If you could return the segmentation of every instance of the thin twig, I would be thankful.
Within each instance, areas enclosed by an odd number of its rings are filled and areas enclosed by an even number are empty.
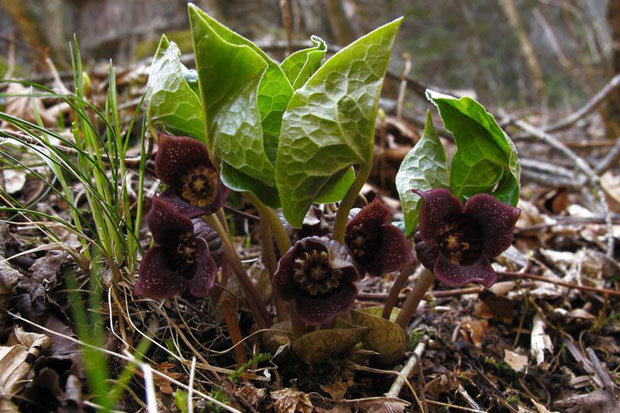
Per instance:
[[[617,163],[620,158],[620,137],[617,137],[615,144],[609,151],[605,157],[597,164],[595,168],[595,172],[600,175],[615,165],[617,166]]]
[[[288,0],[280,0],[280,7],[282,16],[283,24],[285,28],[287,36],[287,55],[290,55],[292,52],[292,38],[291,15]]]
[[[417,345],[413,352],[395,380],[389,390],[386,394],[387,397],[398,397],[406,379],[411,373],[420,359],[425,349],[428,336],[424,336]]]
[[[607,255],[611,257],[614,253],[615,243],[613,232],[613,225],[610,212],[602,189],[600,183],[600,178],[585,160],[577,155],[569,148],[553,136],[538,128],[522,120],[514,119],[508,119],[510,123],[531,134],[543,142],[556,149],[566,156],[570,160],[574,162],[575,166],[585,174],[596,192],[602,212],[606,219],[607,233]],[[620,76],[618,81],[620,82]]]
[[[588,286],[584,286],[571,283],[559,280],[556,280],[533,274],[516,272],[500,271],[496,273],[501,276],[514,278],[529,279],[552,284],[558,285],[563,287],[585,291],[598,293],[606,295],[615,296],[620,296],[620,290],[616,290],[606,289]]]
[[[571,115],[557,122],[542,128],[542,131],[548,133],[559,131],[569,128],[579,120],[587,115],[591,112],[601,103],[606,100],[613,91],[620,86],[620,74],[615,76],[598,92],[583,106]]]
[[[417,263],[401,270],[397,278],[394,282],[390,290],[389,295],[383,309],[382,318],[389,319],[392,312],[392,310],[398,299],[400,291],[401,291],[408,279],[415,269],[417,265]]]
[[[405,67],[401,76],[401,81],[399,93],[397,101],[397,116],[399,120],[402,120],[402,116],[407,87],[407,77],[411,69],[411,55],[405,52],[402,56],[405,61]]]

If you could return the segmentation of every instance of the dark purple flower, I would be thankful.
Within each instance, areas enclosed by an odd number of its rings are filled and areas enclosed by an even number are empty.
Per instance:
[[[476,194],[463,205],[448,189],[436,189],[426,192],[413,190],[424,199],[419,216],[419,230],[414,237],[418,259],[428,268],[432,270],[440,281],[451,287],[459,287],[471,282],[477,282],[489,287],[495,283],[497,276],[488,259],[497,256],[511,245],[514,228],[520,214],[520,209],[503,203],[488,194]]]
[[[410,245],[403,232],[395,226],[388,223],[390,216],[390,210],[383,203],[378,195],[373,201],[366,206],[347,224],[345,232],[345,242],[356,262],[369,273],[376,276],[401,269],[413,263],[413,258]]]
[[[358,293],[354,283],[359,277],[358,271],[345,247],[337,242],[325,237],[309,237],[296,242],[280,260],[273,278],[272,287],[274,294],[286,301],[295,300],[295,308],[300,318],[311,325],[320,325],[328,322],[339,315],[349,312],[353,305]]]
[[[189,137],[177,137],[158,132],[158,149],[155,159],[155,172],[158,178],[169,187],[160,196],[169,202],[182,214],[191,217],[212,213],[222,206],[230,191],[222,184],[219,174],[210,160],[206,146],[197,140]]]
[[[281,211],[278,211],[278,217],[285,229],[289,238],[293,243],[303,238],[315,236],[319,237],[328,235],[330,231],[330,225],[326,219],[325,213],[321,209],[316,206],[312,206],[308,211],[303,221],[301,228],[295,228],[291,226],[285,218]]]
[[[155,245],[147,251],[140,264],[138,280],[134,287],[134,293],[139,296],[143,296],[158,299],[171,297],[189,288],[191,294],[197,297],[206,297],[216,278],[218,265],[223,253],[223,248],[221,240],[218,234],[202,220],[198,218],[191,220],[178,212],[166,201],[160,198],[153,198],[151,209],[146,217],[146,221],[152,233]]]

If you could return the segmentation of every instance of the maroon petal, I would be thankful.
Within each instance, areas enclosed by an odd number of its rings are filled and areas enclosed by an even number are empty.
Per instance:
[[[273,294],[285,301],[293,300],[299,292],[299,290],[293,279],[293,267],[296,257],[304,251],[304,248],[300,241],[297,241],[280,259],[272,280],[272,290]]]
[[[359,226],[367,230],[375,228],[377,229],[389,219],[390,215],[390,210],[384,204],[379,196],[376,196],[373,201],[361,209],[357,215],[347,224],[346,229],[347,231]]]
[[[383,224],[380,228],[382,239],[381,246],[377,256],[373,261],[366,266],[366,270],[372,275],[378,276],[390,272],[399,270],[413,263],[413,256],[411,252],[411,247],[403,232],[395,226],[390,224]]]
[[[328,296],[314,297],[303,295],[298,296],[295,301],[295,308],[300,318],[310,325],[314,326],[327,323],[337,316],[343,314],[348,313],[352,308],[358,293],[357,289],[353,283],[344,283],[335,293]]]
[[[150,210],[146,217],[147,224],[152,233],[154,241],[159,245],[178,242],[179,235],[185,233],[193,233],[193,225],[190,219],[181,214],[175,210],[174,206],[164,198],[155,196],[152,200],[152,205]]]
[[[201,298],[206,297],[213,286],[215,282],[217,274],[217,266],[213,258],[211,257],[207,243],[204,239],[197,239],[199,251],[199,259],[198,259],[196,272],[191,280],[188,281],[189,292],[196,297]]]
[[[422,239],[431,245],[436,246],[437,244],[436,238],[438,233],[449,220],[462,212],[463,208],[461,202],[447,189],[440,188],[425,192],[414,190],[412,191],[422,197],[424,201],[419,216],[419,229]]]
[[[186,280],[168,266],[165,255],[166,251],[166,247],[153,247],[147,251],[140,264],[139,271],[139,277],[134,287],[134,293],[139,296],[143,296],[158,299],[169,298],[179,293],[187,287]]]
[[[464,214],[474,219],[481,228],[483,242],[481,254],[491,257],[495,257],[508,248],[511,244],[515,225],[520,215],[520,209],[501,202],[494,197],[488,194],[477,194],[468,200],[465,205]]]
[[[161,193],[159,197],[163,199],[171,205],[181,214],[189,218],[197,217],[203,215],[212,213],[211,208],[207,209],[194,206],[184,200],[175,192],[175,188],[170,187]],[[206,212],[208,210],[211,212]]]
[[[436,276],[441,282],[450,287],[459,287],[472,282],[476,282],[488,287],[492,286],[497,281],[497,276],[495,272],[492,268],[487,257],[483,256],[473,264],[468,266],[460,265],[452,263],[440,253],[434,267],[434,272]]]
[[[213,166],[209,158],[208,151],[205,145],[198,140],[188,137],[178,137],[162,133],[158,133],[158,150],[155,159],[155,172],[158,178],[166,184],[175,187],[179,187],[182,183],[181,178],[187,171],[199,165],[205,165],[213,169]]]

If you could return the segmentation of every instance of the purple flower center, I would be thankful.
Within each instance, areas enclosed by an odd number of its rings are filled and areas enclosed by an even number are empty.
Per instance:
[[[192,205],[202,208],[209,204],[213,203],[217,195],[218,185],[217,172],[203,165],[199,165],[198,167],[191,169],[183,175],[182,180],[181,197]]]
[[[364,225],[358,224],[348,230],[345,236],[345,241],[351,252],[359,262],[363,265],[370,263],[380,250],[381,244],[381,235],[378,230],[372,232],[365,230]]]
[[[440,228],[438,232],[437,244],[441,253],[453,263],[459,265],[470,265],[477,261],[480,257],[482,248],[482,232],[480,226],[472,219],[466,216],[462,215]]]
[[[296,284],[304,291],[313,296],[321,294],[326,294],[339,287],[343,274],[342,270],[330,268],[328,254],[326,251],[312,250],[301,254],[294,262],[294,269],[293,278]]]

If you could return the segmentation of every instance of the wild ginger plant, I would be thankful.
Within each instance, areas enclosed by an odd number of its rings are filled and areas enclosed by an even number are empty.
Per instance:
[[[402,19],[395,20],[358,39],[325,61],[326,43],[314,36],[312,47],[295,52],[279,64],[258,47],[191,4],[189,10],[196,68],[193,72],[179,62],[179,48],[163,35],[153,61],[146,94],[148,130],[160,139],[155,171],[168,188],[155,200],[149,223],[162,223],[178,237],[164,242],[161,228],[151,228],[157,244],[144,258],[135,292],[145,296],[144,280],[180,280],[169,290],[150,294],[155,298],[170,297],[189,287],[194,296],[205,296],[215,281],[209,248],[188,219],[200,216],[219,234],[224,250],[224,259],[233,268],[258,327],[270,327],[274,320],[259,292],[248,277],[230,239],[221,207],[229,190],[240,193],[257,209],[260,218],[262,259],[272,278],[271,307],[275,308],[279,329],[289,331],[277,339],[272,332],[265,335],[264,345],[273,353],[285,342],[290,342],[293,355],[311,363],[363,346],[377,353],[379,363],[394,363],[404,356],[408,340],[405,330],[421,298],[436,278],[451,286],[477,281],[489,287],[496,279],[488,261],[510,245],[514,225],[518,217],[519,165],[515,146],[481,105],[469,98],[458,99],[430,91],[426,94],[455,138],[458,149],[449,166],[429,116],[423,137],[404,161],[396,179],[405,218],[401,226],[390,223],[390,210],[377,198],[352,218],[351,209],[370,173],[373,159],[375,122],[381,88]],[[427,268],[393,322],[390,300],[385,308],[355,308],[358,291],[356,283],[366,275],[378,276],[399,270],[403,279],[415,264],[410,240],[416,238],[417,257]],[[316,204],[338,204],[333,223],[327,223],[315,209]],[[162,260],[159,267],[171,270],[175,277],[152,267],[153,255]],[[290,228],[302,228],[292,243]],[[157,208],[171,213],[160,215]]]

